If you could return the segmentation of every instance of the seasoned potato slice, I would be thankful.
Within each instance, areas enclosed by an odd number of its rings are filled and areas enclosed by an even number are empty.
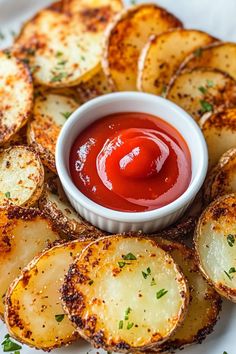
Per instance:
[[[205,183],[204,192],[204,201],[207,203],[217,198],[217,197],[236,192],[236,148],[229,149],[225,154],[223,154],[218,163],[213,169],[210,174]]]
[[[235,60],[236,54],[236,43],[217,43],[208,46],[199,50],[185,59],[180,68],[180,70],[190,69],[202,67],[215,68],[223,71],[227,73],[236,80],[236,64]]]
[[[226,108],[214,114],[203,116],[199,123],[206,140],[208,146],[209,158],[209,168],[213,167],[218,161],[224,152],[231,148],[236,147],[236,108]]]
[[[61,87],[74,86],[90,78],[99,70],[102,51],[102,42],[105,28],[118,9],[111,6],[94,9],[89,9],[85,6],[81,11],[72,16],[49,9],[42,10],[32,19],[26,23],[16,41],[14,48],[15,53],[29,63],[33,76],[35,82],[44,85],[52,87]]]
[[[7,149],[0,150],[0,205],[12,204],[20,206],[31,206],[36,202],[42,193],[44,178],[44,170],[41,162],[36,153],[26,146],[14,146]]]
[[[26,209],[14,206],[11,206],[0,210],[0,272],[1,276],[0,289],[0,316],[3,316],[4,310],[4,305],[3,303],[6,291],[11,283],[20,273],[20,272],[32,259],[36,255],[48,246],[48,244],[60,238],[57,232],[53,231],[50,221],[38,211],[34,209]]]
[[[199,261],[200,267],[204,275],[221,295],[234,302],[236,302],[236,224],[236,194],[231,194],[220,198],[215,201],[204,211],[199,220],[195,233],[195,246]]]
[[[63,5],[62,10],[67,13],[73,15],[77,13],[86,13],[89,21],[94,20],[93,26],[98,25],[105,27],[103,23],[104,19],[110,20],[111,13],[112,14],[120,12],[123,7],[123,0],[63,0]]]
[[[93,226],[89,224],[83,219],[79,215],[72,207],[69,202],[64,192],[59,179],[57,177],[49,178],[43,194],[39,201],[39,207],[51,220],[54,226],[59,232],[61,231],[69,238],[83,238],[96,239],[100,236],[104,236],[104,233]]]
[[[84,83],[82,83],[76,87],[77,95],[77,97],[80,103],[84,103],[96,97],[106,94],[111,93],[114,91],[114,87],[112,85],[109,81],[102,69],[100,69],[100,71],[91,78],[91,79]]]
[[[105,73],[115,85],[118,91],[129,91],[136,90],[137,73],[138,65],[138,59],[141,51],[151,34],[156,34],[157,35],[171,28],[182,27],[181,22],[176,18],[165,10],[153,4],[143,4],[124,11],[108,29],[106,35],[105,51],[102,62]]]
[[[165,92],[168,85],[172,77],[175,73],[186,56],[192,52],[197,50],[199,47],[204,46],[215,41],[215,38],[206,33],[196,30],[177,29],[155,36],[151,36],[147,43],[143,49],[139,60],[138,81],[138,90],[159,95]]]
[[[27,121],[31,113],[33,102],[33,87],[30,73],[26,66],[12,55],[8,50],[4,52],[0,51],[0,123],[0,145],[2,145],[11,139],[12,136],[17,133],[20,129]]]
[[[65,310],[76,327],[80,335],[89,341],[94,345],[119,352],[128,352],[140,349],[150,350],[154,345],[162,342],[170,336],[173,331],[183,320],[188,299],[188,290],[184,277],[170,256],[156,245],[154,241],[138,237],[128,237],[118,235],[99,239],[88,246],[80,255],[70,269],[62,288],[62,298]]]
[[[186,110],[197,122],[205,112],[210,112],[223,105],[232,105],[236,104],[236,81],[224,73],[214,69],[197,68],[197,69],[179,74],[170,85],[166,97]]]
[[[38,96],[35,101],[33,113],[33,120],[29,123],[28,130],[28,142],[39,154],[44,165],[45,165],[53,171],[56,172],[55,159],[55,149],[58,136],[62,127],[65,122],[78,106],[78,103],[72,98],[66,96],[50,93],[45,93]]]
[[[88,243],[81,241],[74,241],[69,243],[56,246],[43,252],[40,256],[35,258],[23,271],[19,277],[12,283],[6,296],[6,301],[5,319],[10,335],[21,342],[38,349],[49,350],[68,344],[78,338],[78,334],[75,332],[75,328],[64,313],[62,309],[59,290],[63,282],[64,277],[74,259]]]
[[[191,293],[189,308],[186,317],[182,326],[178,328],[175,334],[170,337],[167,341],[158,348],[158,347],[153,351],[157,352],[171,352],[176,349],[181,349],[187,345],[204,340],[206,336],[212,332],[218,318],[221,307],[221,298],[202,276],[197,263],[194,252],[192,250],[180,243],[169,241],[159,238],[155,239],[160,247],[161,246],[165,251],[170,253],[174,260],[182,269],[188,281]]]

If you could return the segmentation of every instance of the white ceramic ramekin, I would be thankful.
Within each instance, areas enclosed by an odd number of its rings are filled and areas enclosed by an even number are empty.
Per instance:
[[[149,94],[132,92],[124,92],[120,93],[113,93],[94,99],[83,105],[74,112],[62,128],[57,144],[56,151],[56,165],[58,173],[64,189],[72,205],[78,212],[83,217],[92,224],[103,230],[113,233],[118,233],[141,230],[147,233],[154,232],[164,228],[173,223],[182,216],[195,197],[202,185],[206,175],[208,163],[208,154],[205,140],[200,129],[193,119],[183,110],[179,107],[171,102],[163,98]],[[120,112],[140,112],[158,116],[172,125],[179,131],[187,143],[192,157],[192,180],[186,192],[173,202],[161,208],[152,211],[131,213],[112,210],[95,203],[79,191],[72,181],[69,170],[69,156],[72,145],[79,133],[96,120],[110,114]]]

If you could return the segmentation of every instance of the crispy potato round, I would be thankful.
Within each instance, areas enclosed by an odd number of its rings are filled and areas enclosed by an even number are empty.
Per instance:
[[[19,341],[37,349],[50,350],[70,343],[74,341],[79,337],[70,321],[63,311],[60,299],[60,294],[59,290],[63,282],[64,277],[70,265],[78,254],[88,245],[89,242],[77,241],[55,246],[50,249],[45,251],[26,266],[21,274],[10,286],[6,296],[5,320],[10,335]]]
[[[166,97],[184,109],[197,121],[201,118],[204,113],[215,111],[218,107],[223,105],[228,106],[232,106],[236,104],[236,81],[226,74],[215,69],[196,68],[191,71],[184,72],[177,75],[168,88]]]
[[[4,303],[5,294],[9,286],[12,282],[20,273],[20,272],[32,259],[35,256],[44,249],[51,243],[59,239],[58,233],[54,231],[50,220],[44,216],[37,209],[27,209],[14,206],[0,209],[0,275],[2,273],[0,285],[0,316],[3,317],[4,309]]]
[[[223,153],[232,148],[236,146],[236,108],[225,108],[213,114],[203,116],[200,120],[199,123],[205,138],[208,146],[209,158],[209,169],[216,165]]]
[[[203,213],[200,218],[195,231],[195,248],[198,256],[200,268],[206,278],[215,288],[217,292],[231,301],[236,302],[236,236],[236,194],[230,194],[222,197],[213,202]]]
[[[186,56],[199,48],[217,40],[205,32],[196,30],[180,29],[174,29],[156,36],[151,36],[141,53],[139,61],[138,78],[137,85],[139,90],[145,92],[160,95],[165,92],[172,77],[175,73]]]
[[[78,100],[81,104],[86,102],[96,97],[106,94],[114,92],[114,88],[111,83],[107,78],[105,74],[101,68],[100,71],[91,78],[91,79],[84,83],[82,83],[76,87],[77,97]]]
[[[221,299],[217,292],[212,288],[202,276],[199,270],[195,254],[190,248],[180,243],[165,240],[162,238],[157,238],[156,241],[165,251],[170,253],[174,260],[181,268],[189,284],[191,294],[189,308],[186,317],[182,326],[177,329],[176,333],[169,338],[166,342],[159,347],[155,348],[154,352],[171,352],[176,349],[181,349],[188,345],[204,340],[206,336],[212,332],[218,318],[219,313],[221,309]]]
[[[0,150],[0,205],[12,204],[20,206],[32,206],[39,198],[42,192],[44,180],[44,168],[37,154],[30,148],[26,146],[14,146],[7,149]]]
[[[91,239],[96,239],[99,237],[104,236],[104,233],[88,223],[73,209],[68,200],[64,192],[61,184],[59,178],[55,177],[49,178],[45,187],[44,192],[42,196],[39,201],[39,207],[51,220],[54,226],[59,232],[63,232],[69,239],[82,239],[86,238]]]
[[[105,72],[118,91],[131,91],[137,89],[136,84],[137,79],[138,59],[142,49],[151,34],[159,34],[171,28],[182,27],[182,23],[170,13],[154,4],[143,4],[121,12],[123,13],[108,27],[106,35],[104,54],[102,60],[103,68]]]
[[[14,47],[14,53],[29,63],[35,83],[53,87],[63,87],[74,86],[89,79],[99,70],[102,51],[102,42],[105,28],[116,12],[116,8],[113,10],[112,6],[104,7],[93,9],[89,9],[84,2],[84,6],[81,11],[72,16],[61,13],[52,9],[45,9],[38,13],[34,18],[30,20],[24,25],[20,34],[17,38]]]
[[[45,165],[53,171],[56,172],[55,159],[55,151],[57,139],[60,132],[61,128],[69,117],[75,110],[78,106],[78,103],[72,98],[65,96],[48,92],[39,95],[35,100],[33,112],[33,120],[29,123],[27,135],[29,144],[37,151],[44,165]]]
[[[206,67],[211,68],[215,68],[223,71],[227,73],[236,80],[236,64],[235,60],[236,54],[236,43],[224,43],[220,42],[218,43],[212,44],[203,48],[188,56],[182,64],[179,70],[191,70],[195,68]]]
[[[152,240],[139,237],[127,237],[119,235],[103,238],[90,244],[80,255],[73,265],[71,266],[62,288],[62,298],[65,310],[76,327],[80,335],[89,341],[96,347],[101,347],[107,350],[113,350],[119,352],[128,352],[140,349],[147,350],[167,339],[183,321],[189,299],[187,284],[181,272],[170,256],[160,248]]]
[[[221,196],[232,193],[236,192],[236,148],[229,149],[225,154],[223,154],[218,163],[212,170],[205,183],[204,188],[204,200],[206,205],[211,201]]]
[[[20,129],[27,121],[30,116],[33,103],[33,86],[30,73],[28,69],[21,61],[17,59],[8,51],[4,52],[0,51],[0,145],[2,145],[11,139],[13,135],[17,133]]]

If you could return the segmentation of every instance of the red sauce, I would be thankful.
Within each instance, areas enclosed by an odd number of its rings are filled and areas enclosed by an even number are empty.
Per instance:
[[[191,156],[187,145],[180,133],[173,127],[161,119],[153,116],[141,113],[119,113],[102,118],[85,129],[77,138],[72,147],[70,155],[70,169],[72,180],[81,192],[96,203],[114,210],[134,212],[148,211],[162,207],[172,202],[184,193],[190,184],[191,176]]]

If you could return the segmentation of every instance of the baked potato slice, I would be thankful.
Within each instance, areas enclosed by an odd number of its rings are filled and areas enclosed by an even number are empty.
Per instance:
[[[57,139],[60,132],[61,128],[69,117],[76,109],[78,107],[78,103],[72,98],[62,95],[46,92],[44,94],[40,94],[35,100],[33,112],[33,120],[29,124],[27,133],[28,143],[38,152],[43,164],[56,173],[55,158],[55,151]]]
[[[200,268],[203,274],[206,278],[214,287],[219,294],[236,303],[236,220],[236,194],[230,194],[222,197],[212,202],[206,210],[202,214],[197,225],[195,232],[195,247],[199,261]]]
[[[32,206],[39,198],[43,190],[44,176],[44,168],[37,154],[30,148],[26,146],[13,146],[9,148],[0,150],[0,205],[14,204],[20,206]]]
[[[236,80],[236,64],[235,60],[236,54],[236,43],[224,43],[220,42],[218,43],[212,44],[203,48],[188,56],[181,65],[179,70],[191,70],[195,68],[206,67],[211,68],[215,68],[223,71],[227,73]]]
[[[228,106],[232,106],[236,104],[236,81],[226,74],[215,69],[197,68],[190,71],[182,72],[174,78],[167,91],[166,97],[184,109],[198,122],[204,113],[215,111],[218,107],[223,105]]]
[[[0,118],[0,145],[2,145],[10,140],[20,129],[24,125],[25,125],[30,116],[33,104],[33,86],[30,73],[27,67],[21,61],[14,57],[10,51],[0,51]]]
[[[127,353],[139,350],[148,350],[167,339],[171,334],[183,321],[189,300],[189,296],[187,284],[180,270],[168,253],[164,252],[153,240],[137,237],[127,237],[119,235],[103,238],[92,243],[81,253],[68,272],[61,290],[64,308],[81,336],[92,343],[96,347],[101,347],[107,350]]]
[[[139,91],[161,95],[165,92],[170,81],[184,59],[188,55],[199,48],[217,40],[205,32],[196,30],[182,29],[175,29],[159,35],[155,35],[151,36],[142,51],[139,59],[138,72],[138,79],[137,84]]]
[[[100,71],[96,74],[89,80],[86,82],[82,83],[76,87],[77,97],[78,101],[82,104],[92,99],[102,95],[107,94],[114,92],[114,88],[106,76],[102,69],[100,69]]]
[[[52,87],[63,87],[74,86],[89,79],[99,70],[102,51],[102,42],[104,34],[104,30],[108,23],[116,12],[111,6],[100,9],[100,8],[89,10],[84,2],[85,7],[80,11],[72,16],[52,9],[45,9],[40,12],[32,19],[25,24],[16,40],[14,47],[14,53],[29,64],[35,83]]]
[[[74,259],[89,242],[77,241],[68,243],[55,246],[50,249],[45,251],[28,264],[21,273],[19,277],[12,283],[6,296],[5,321],[10,335],[19,341],[32,347],[48,351],[55,348],[68,344],[76,340],[78,336],[73,325],[63,311],[60,299],[60,294],[59,290],[63,282],[64,277]]]
[[[96,239],[99,237],[104,236],[104,233],[85,221],[73,208],[70,204],[64,192],[61,184],[59,178],[55,177],[50,177],[45,186],[44,192],[42,196],[39,201],[39,207],[51,220],[54,226],[59,232],[63,232],[69,239],[76,239],[80,238]]]
[[[107,29],[105,41],[105,49],[102,61],[104,71],[118,91],[132,91],[137,90],[137,84],[138,60],[140,53],[150,36],[150,35],[155,34],[157,35],[170,29],[171,28],[182,27],[182,23],[170,13],[154,4],[143,4],[123,11]]]
[[[236,148],[229,149],[225,154],[223,154],[218,163],[213,169],[210,174],[205,183],[204,192],[204,199],[206,204],[215,199],[221,196],[232,193],[236,193]]]
[[[209,158],[209,169],[216,165],[222,155],[228,150],[236,146],[236,108],[225,108],[213,114],[203,116],[200,120],[199,123],[205,138],[208,146]]]
[[[186,317],[182,326],[177,329],[176,333],[169,338],[166,342],[159,347],[155,348],[154,352],[171,352],[176,349],[182,349],[186,346],[194,343],[198,343],[205,339],[206,336],[212,332],[218,318],[219,313],[221,309],[221,299],[217,292],[211,287],[203,277],[199,269],[195,254],[191,249],[181,243],[166,240],[162,238],[157,238],[156,241],[160,247],[161,247],[172,256],[174,260],[181,268],[185,276],[188,281],[191,295],[190,298],[189,308]]]
[[[48,246],[48,244],[60,239],[58,233],[54,231],[50,220],[44,216],[36,209],[27,209],[14,206],[9,207],[0,209],[0,272],[1,276],[0,289],[0,316],[3,317],[4,309],[4,304],[5,294],[9,286],[16,277],[18,277],[21,271],[32,259],[35,256]]]

